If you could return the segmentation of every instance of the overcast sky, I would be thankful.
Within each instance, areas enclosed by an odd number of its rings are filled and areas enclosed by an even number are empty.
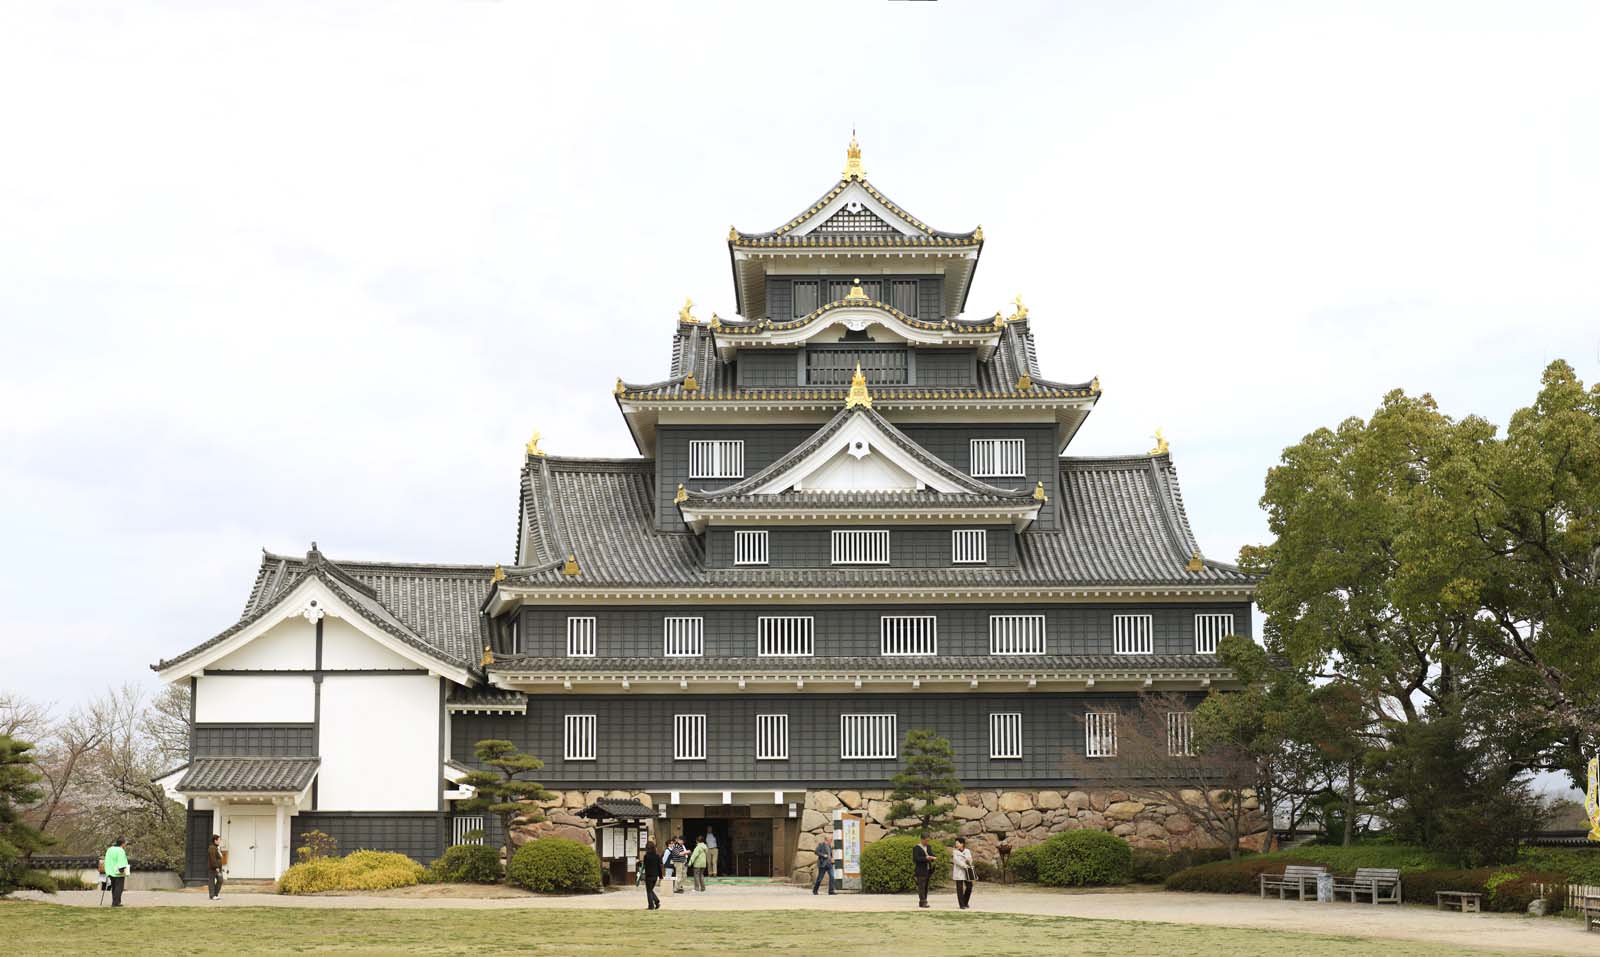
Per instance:
[[[521,447],[535,428],[554,454],[625,455],[635,452],[609,392],[615,378],[661,379],[678,305],[692,294],[701,316],[734,314],[725,233],[777,227],[836,181],[853,125],[873,184],[938,229],[984,228],[987,243],[968,307],[988,316],[1020,291],[1031,309],[1045,375],[1074,382],[1098,375],[1106,391],[1071,452],[1145,452],[1158,425],[1169,435],[1192,519],[1208,554],[1229,559],[1267,534],[1258,504],[1265,469],[1306,431],[1370,412],[1388,388],[1433,392],[1446,411],[1506,420],[1556,356],[1600,379],[1600,3],[944,3],[598,4],[6,4],[0,14],[0,686],[68,704],[122,680],[154,684],[146,665],[204,640],[236,620],[262,549],[301,553],[314,538],[331,557],[486,563],[511,560]]]

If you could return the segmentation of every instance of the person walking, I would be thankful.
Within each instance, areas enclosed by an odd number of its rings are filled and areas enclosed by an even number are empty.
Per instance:
[[[707,851],[707,864],[710,877],[718,877],[718,841],[715,832],[708,830],[705,840]]]
[[[122,896],[127,875],[131,870],[127,856],[123,846],[123,839],[118,836],[105,851],[103,864],[105,873],[111,885],[113,907],[122,907]]]
[[[673,893],[684,893],[684,885],[686,876],[685,869],[688,856],[683,840],[680,836],[675,838],[670,850],[670,861],[673,875],[674,887]]]
[[[656,885],[662,876],[663,870],[662,858],[654,842],[650,841],[646,845],[642,867],[643,878],[647,899],[647,909],[660,909],[660,899],[655,890]]]
[[[923,832],[919,843],[913,847],[914,876],[917,888],[920,908],[929,908],[928,892],[935,856],[930,846],[930,836],[928,832]]]
[[[954,881],[959,908],[968,910],[975,876],[975,867],[971,851],[967,847],[965,839],[957,837],[956,846],[952,854],[952,877]]]
[[[817,859],[817,876],[813,885],[813,895],[817,895],[822,882],[826,880],[829,888],[828,895],[834,895],[835,889],[831,866],[832,858],[832,846],[826,838],[820,838],[814,849]]]
[[[697,836],[695,849],[689,859],[689,869],[693,878],[695,890],[700,893],[706,890],[704,882],[707,858],[707,848],[704,836]]]
[[[208,888],[208,899],[214,900],[219,898],[223,881],[223,860],[220,845],[220,835],[213,834],[210,842],[207,847]]]

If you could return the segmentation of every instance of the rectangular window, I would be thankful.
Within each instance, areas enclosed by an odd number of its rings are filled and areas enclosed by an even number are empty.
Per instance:
[[[452,818],[452,843],[456,845],[471,844],[484,845],[485,820],[483,815],[457,815]],[[476,837],[469,838],[468,835],[476,832]]]
[[[888,530],[833,530],[831,537],[832,564],[887,564],[890,560],[890,542]]]
[[[1191,712],[1169,712],[1167,718],[1168,756],[1193,756]]]
[[[990,759],[1020,759],[1022,755],[1021,732],[1021,713],[990,713]]]
[[[987,532],[982,529],[958,529],[952,531],[952,563],[986,564],[986,550]]]
[[[970,443],[972,468],[971,473],[974,477],[1026,477],[1025,439],[972,439]]]
[[[1090,758],[1115,757],[1117,753],[1116,728],[1116,714],[1090,712],[1085,715],[1086,740],[1085,745],[1085,755]]]
[[[787,657],[810,656],[814,655],[814,616],[763,616],[758,618],[758,655],[765,657]]]
[[[690,467],[689,478],[694,479],[733,479],[742,478],[744,473],[744,440],[690,440]]]
[[[1151,614],[1122,614],[1113,616],[1114,653],[1119,655],[1146,654],[1153,654],[1153,619]]]
[[[1229,613],[1208,613],[1195,615],[1195,654],[1216,654],[1221,637],[1233,634],[1233,615]]]
[[[1026,615],[991,615],[990,620],[990,639],[991,655],[1043,655],[1046,651],[1045,618],[1043,614]]]
[[[804,317],[817,309],[819,305],[818,298],[818,283],[814,280],[795,280],[792,285],[792,305],[791,318],[797,318]]]
[[[567,657],[594,657],[596,653],[596,618],[592,616],[567,618]]]
[[[890,284],[891,294],[890,305],[908,317],[916,318],[918,314],[918,284],[916,280],[892,280]]]
[[[756,759],[761,760],[788,760],[788,716],[784,714],[756,714]]]
[[[595,715],[566,715],[564,721],[564,756],[567,761],[590,761],[596,759],[596,729],[597,719]]]
[[[842,714],[840,759],[893,759],[897,757],[896,714]]]
[[[664,621],[664,656],[669,657],[698,657],[703,655],[703,617],[666,617]]]
[[[937,646],[937,616],[882,616],[881,621],[881,654],[885,656],[922,656],[935,655]]]
[[[769,561],[769,533],[763,529],[759,531],[734,531],[734,565],[767,565]]]
[[[706,760],[706,716],[702,714],[680,714],[674,716],[674,760]]]

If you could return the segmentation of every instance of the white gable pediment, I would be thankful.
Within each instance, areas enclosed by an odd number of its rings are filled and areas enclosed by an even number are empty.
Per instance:
[[[912,492],[916,491],[957,492],[965,491],[949,476],[919,459],[877,425],[869,415],[859,414],[854,416],[816,449],[790,467],[753,490],[753,494],[780,494],[785,492],[894,491]]]
[[[883,204],[857,181],[853,181],[805,223],[792,230],[789,235],[802,236],[816,231],[842,213],[846,213],[849,219],[870,222],[875,218],[881,225],[849,230],[855,232],[890,232],[908,236],[922,236],[926,233]]]

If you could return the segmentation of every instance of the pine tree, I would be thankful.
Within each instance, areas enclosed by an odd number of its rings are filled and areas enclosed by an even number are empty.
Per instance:
[[[8,894],[20,886],[53,891],[55,887],[46,874],[27,869],[27,856],[51,844],[51,840],[21,820],[19,808],[39,800],[42,793],[33,786],[43,778],[35,769],[30,744],[0,733],[0,895]]]
[[[464,776],[462,783],[475,788],[475,796],[459,805],[462,810],[491,813],[501,817],[506,845],[510,850],[512,825],[519,819],[534,823],[544,820],[543,811],[524,802],[549,800],[555,796],[538,783],[518,776],[541,770],[544,765],[540,759],[518,751],[511,741],[496,739],[486,739],[478,741],[475,748],[476,761],[486,769],[473,771]]]
[[[950,799],[961,793],[963,786],[956,774],[953,750],[949,740],[928,730],[913,729],[907,732],[902,751],[904,768],[892,778],[893,790],[889,797],[895,802],[887,813],[891,821],[914,817],[919,823],[917,829],[940,837],[948,833],[948,819],[956,805]]]

